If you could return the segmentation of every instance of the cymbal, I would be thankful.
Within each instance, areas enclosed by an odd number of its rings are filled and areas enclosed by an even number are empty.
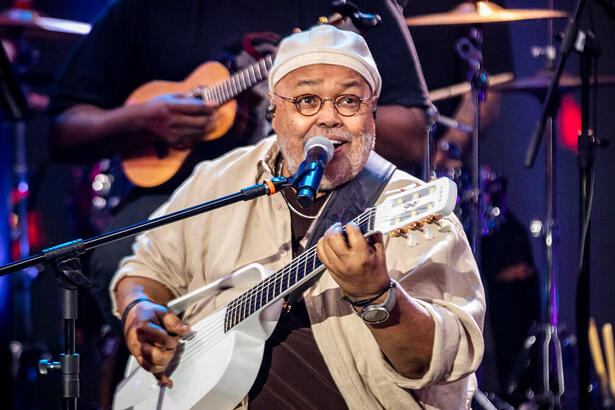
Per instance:
[[[542,70],[531,76],[515,79],[515,80],[491,86],[489,89],[493,91],[504,92],[510,92],[514,91],[536,93],[545,93],[551,84],[551,77],[546,71]],[[580,88],[582,84],[580,77],[572,75],[568,73],[564,73],[560,79],[559,88],[559,92],[569,92],[576,88]],[[598,75],[598,86],[615,85],[615,75]],[[590,80],[590,84],[594,84],[593,76]]]
[[[516,21],[525,20],[567,17],[567,13],[563,11],[544,9],[505,9],[493,3],[486,1],[479,1],[475,3],[465,2],[460,4],[449,12],[424,15],[406,18],[406,22],[408,26],[424,26],[447,25],[475,24]]]
[[[7,33],[11,33],[11,31],[24,30],[26,35],[45,37],[67,37],[82,36],[88,34],[91,28],[90,24],[76,21],[47,17],[34,10],[27,10],[14,8],[0,12],[0,31],[2,34]]]

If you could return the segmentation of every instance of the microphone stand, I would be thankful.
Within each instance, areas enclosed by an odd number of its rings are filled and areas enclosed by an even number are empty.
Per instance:
[[[580,19],[587,0],[577,0],[573,17],[569,19],[560,48],[560,57],[544,102],[542,115],[537,125],[527,150],[524,165],[528,168],[533,166],[548,118],[555,116],[557,108],[557,89],[568,58],[573,51],[581,53],[582,102],[582,128],[578,138],[580,178],[580,202],[582,231],[581,244],[581,257],[577,282],[576,305],[576,315],[579,364],[578,368],[579,388],[579,409],[589,409],[591,402],[589,344],[588,337],[590,309],[589,304],[590,288],[589,247],[591,194],[593,190],[593,160],[596,147],[606,146],[590,129],[589,79],[593,61],[598,59],[600,52],[600,46],[593,34],[579,29]],[[557,306],[557,300],[551,300],[551,309]],[[554,290],[550,296],[555,299],[558,291]]]
[[[456,44],[456,50],[460,57],[467,62],[469,67],[468,74],[471,87],[473,110],[472,141],[472,227],[470,243],[475,259],[480,262],[480,237],[482,234],[482,218],[483,206],[482,202],[479,159],[480,115],[481,104],[484,100],[485,92],[487,88],[488,80],[487,74],[483,66],[482,43],[483,41],[482,32],[478,25],[471,28],[469,39],[464,37],[458,40]]]
[[[151,229],[232,204],[241,201],[247,201],[262,196],[271,195],[296,184],[309,170],[305,172],[299,172],[290,178],[282,177],[275,177],[264,182],[242,189],[235,193],[163,216],[91,238],[85,240],[77,239],[43,250],[40,254],[5,265],[0,268],[0,276],[41,263],[54,264],[62,289],[62,314],[65,324],[65,351],[57,362],[50,362],[42,359],[39,363],[39,372],[44,375],[52,371],[60,371],[63,408],[72,410],[77,409],[77,399],[79,395],[79,355],[76,351],[75,344],[75,325],[77,317],[77,288],[89,286],[89,281],[82,271],[80,256],[89,250],[136,234]]]

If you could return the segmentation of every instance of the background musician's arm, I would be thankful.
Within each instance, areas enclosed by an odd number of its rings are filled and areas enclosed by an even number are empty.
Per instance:
[[[485,99],[481,104],[480,111],[481,132],[486,132],[493,126],[500,113],[501,101],[501,94],[496,92],[486,92]],[[448,128],[446,132],[439,141],[446,142],[455,144],[461,151],[462,157],[468,154],[471,144],[471,135],[458,129]],[[472,126],[474,119],[474,113],[471,93],[466,93],[461,97],[462,99],[455,112],[454,119],[460,123]],[[436,167],[446,168],[453,167],[461,167],[462,163],[461,159],[451,158],[447,158],[447,155],[438,144],[434,160]]]
[[[426,132],[425,128],[426,120],[424,110],[429,104],[427,89],[413,41],[400,9],[396,6],[395,2],[385,1],[369,3],[369,12],[379,14],[383,21],[382,25],[367,32],[365,38],[376,61],[382,77],[382,91],[379,97],[376,118],[376,151],[399,167],[406,168],[423,160]]]
[[[200,141],[212,123],[210,119],[215,107],[211,104],[204,104],[202,100],[184,97],[178,94],[158,97],[143,104],[128,105],[112,109],[105,109],[89,104],[77,104],[55,116],[50,142],[50,148],[54,158],[61,161],[80,162],[87,162],[110,156],[145,143],[159,141],[172,148],[188,148]]]
[[[426,124],[425,113],[423,109],[418,107],[406,107],[398,105],[378,106],[376,120],[376,142],[375,151],[390,161],[394,163],[402,166],[410,161],[417,162],[421,161],[424,148],[426,133],[425,126]]]

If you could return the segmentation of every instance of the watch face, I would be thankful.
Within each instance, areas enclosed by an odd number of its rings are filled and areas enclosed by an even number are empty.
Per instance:
[[[382,306],[378,306],[371,309],[367,309],[363,311],[362,318],[366,323],[378,323],[383,322],[387,320],[389,316],[389,312]]]

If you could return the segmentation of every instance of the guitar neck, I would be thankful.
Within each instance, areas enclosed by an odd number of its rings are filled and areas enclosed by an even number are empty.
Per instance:
[[[316,246],[312,246],[288,264],[255,286],[245,292],[228,304],[225,321],[225,331],[228,331],[259,310],[287,295],[312,277],[324,270],[324,266],[317,256],[316,251]],[[376,213],[376,208],[369,208],[353,220],[359,227],[364,234],[372,230]]]
[[[252,87],[267,78],[268,74],[273,62],[271,55],[267,55],[266,57],[262,58],[239,71],[231,75],[228,79],[210,87],[198,87],[192,90],[192,95],[201,97],[203,100],[221,105],[233,99],[244,91]]]

